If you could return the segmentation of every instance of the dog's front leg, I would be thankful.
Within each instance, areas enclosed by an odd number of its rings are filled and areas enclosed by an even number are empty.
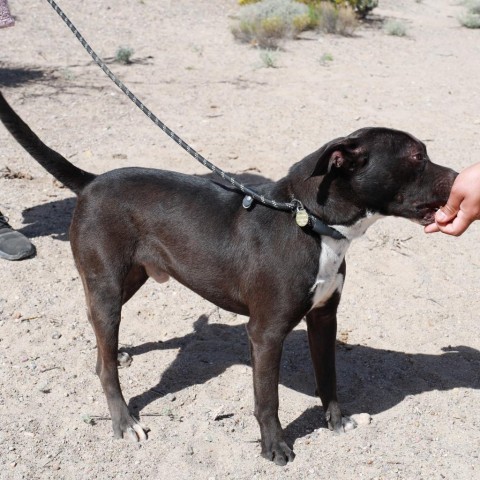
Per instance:
[[[250,342],[251,357],[253,373],[255,408],[255,416],[259,424],[261,433],[261,455],[281,466],[294,459],[295,455],[284,439],[283,432],[278,416],[279,401],[278,388],[280,363],[283,344],[286,335],[270,328],[260,328],[260,323],[251,319],[247,326]]]
[[[337,399],[336,370],[335,359],[337,321],[336,317],[338,305],[340,300],[340,293],[336,292],[323,306],[312,309],[307,315],[307,322],[309,345],[314,368],[317,386],[317,392],[322,402],[328,426],[332,430],[336,432],[343,432],[357,427],[355,421],[346,416],[343,416]]]

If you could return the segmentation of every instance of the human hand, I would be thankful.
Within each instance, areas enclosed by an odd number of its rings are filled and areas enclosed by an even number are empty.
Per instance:
[[[475,220],[480,219],[480,162],[467,168],[458,175],[453,184],[447,204],[439,209],[436,213],[434,223],[425,227],[425,233],[432,233],[440,231],[446,234],[457,236],[461,235],[469,226]]]

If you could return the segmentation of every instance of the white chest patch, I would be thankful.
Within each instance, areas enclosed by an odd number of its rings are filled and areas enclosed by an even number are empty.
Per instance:
[[[348,227],[342,226],[335,226],[333,227],[344,235],[346,239],[336,240],[330,237],[322,236],[322,247],[319,262],[319,268],[315,282],[311,289],[314,294],[312,301],[312,309],[324,305],[327,301],[336,291],[341,292],[343,287],[344,280],[344,276],[338,272],[350,244],[352,240],[363,235],[369,227],[382,216],[378,214],[367,213],[367,216],[363,218],[353,225]]]

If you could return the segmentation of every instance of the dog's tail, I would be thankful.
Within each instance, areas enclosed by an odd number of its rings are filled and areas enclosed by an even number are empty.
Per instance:
[[[61,155],[45,145],[20,117],[16,113],[10,106],[0,91],[0,119],[7,129],[17,141],[39,164],[64,185],[78,195],[88,183],[89,184],[96,176],[77,167],[71,163]]]

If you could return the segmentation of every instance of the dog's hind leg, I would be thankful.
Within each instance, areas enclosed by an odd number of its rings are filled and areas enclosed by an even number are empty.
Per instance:
[[[143,266],[133,266],[130,270],[125,279],[123,285],[123,290],[122,303],[124,304],[138,291],[148,278],[148,274]],[[117,364],[119,368],[129,367],[134,359],[126,352],[119,352],[117,356]]]
[[[317,392],[322,402],[328,426],[332,430],[336,432],[342,432],[356,428],[356,423],[348,417],[342,415],[340,407],[338,403],[337,394],[335,356],[337,323],[336,315],[338,306],[340,299],[340,295],[337,291],[325,304],[310,311],[306,316],[308,333],[309,346],[314,368],[317,386]]]
[[[112,421],[115,438],[121,438],[125,435],[135,441],[146,439],[146,430],[136,419],[131,416],[121,390],[117,366],[118,354],[118,339],[122,304],[126,302],[145,281],[142,275],[137,276],[137,281],[128,284],[129,288],[125,290],[125,283],[121,281],[111,272],[99,274],[98,267],[93,275],[82,275],[87,300],[88,316],[95,333],[97,344],[97,363],[96,370],[106,397]]]

